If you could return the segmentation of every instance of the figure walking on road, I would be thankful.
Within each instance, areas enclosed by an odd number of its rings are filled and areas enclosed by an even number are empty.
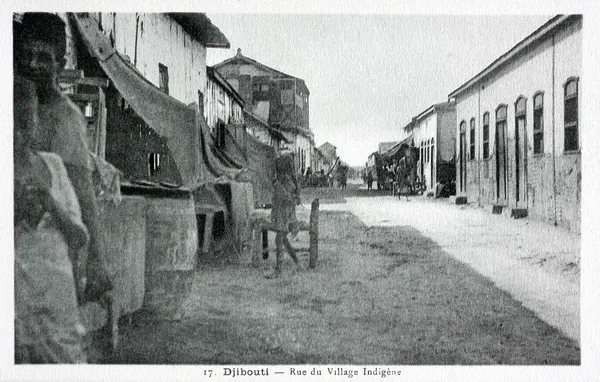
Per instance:
[[[284,246],[298,268],[299,267],[298,260],[295,251],[291,245],[287,236],[290,231],[295,235],[298,231],[297,223],[296,219],[295,206],[300,204],[299,190],[294,169],[293,158],[289,155],[283,155],[275,160],[275,176],[272,207],[271,218],[276,234],[276,263],[274,272],[266,276],[268,278],[274,278],[278,277],[281,271],[282,254]]]

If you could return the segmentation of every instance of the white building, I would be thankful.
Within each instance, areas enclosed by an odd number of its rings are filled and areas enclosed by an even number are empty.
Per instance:
[[[469,202],[495,206],[494,211],[510,211],[516,218],[526,215],[562,225],[578,232],[580,225],[581,169],[580,111],[582,54],[582,15],[558,15],[547,22],[449,95],[456,100],[457,124],[457,193],[467,197]]]
[[[456,132],[455,128],[456,120],[456,112],[454,102],[445,102],[437,104],[431,106],[416,116],[411,123],[412,139],[412,143],[419,151],[419,159],[417,165],[417,174],[422,181],[424,181],[428,190],[434,189],[437,182],[449,182],[455,179],[455,165],[454,161],[455,149],[455,140]]]

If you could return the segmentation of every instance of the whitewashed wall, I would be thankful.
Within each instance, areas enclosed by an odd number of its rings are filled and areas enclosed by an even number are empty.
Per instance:
[[[564,153],[564,85],[569,77],[579,77],[579,111],[582,107],[582,89],[587,85],[581,77],[581,22],[555,32],[554,46],[551,38],[532,48],[482,83],[457,97],[456,102],[456,151],[458,156],[459,148],[460,124],[462,120],[466,121],[467,151],[470,144],[469,121],[473,116],[476,120],[476,159],[467,163],[467,197],[472,202],[495,203],[495,142],[496,110],[501,103],[507,105],[507,162],[509,206],[514,208],[515,162],[515,103],[520,96],[526,97],[527,183],[530,215],[554,219],[554,198],[557,206],[559,224],[561,219],[570,227],[578,226],[580,183],[580,153]],[[533,96],[539,91],[544,93],[543,123],[544,129],[543,154],[533,155]],[[485,111],[490,113],[489,159],[482,158],[482,118]],[[552,192],[553,177],[552,171],[553,161],[557,169],[557,195]],[[579,117],[579,147],[582,148],[581,132],[584,128]]]
[[[217,125],[218,119],[220,119],[225,123],[242,123],[243,121],[241,105],[229,94],[222,88],[220,84],[210,78],[207,78],[206,92],[204,95],[204,116],[208,125],[213,132]]]
[[[437,154],[438,136],[437,132],[438,126],[438,114],[434,112],[417,122],[413,130],[413,138],[415,146],[421,154],[421,143],[425,141],[425,147],[431,154],[431,141],[433,138],[433,145],[434,149],[432,154],[420,157],[417,166],[420,177],[425,176],[427,187],[430,190],[433,178],[433,186],[437,181],[435,178],[437,159]],[[423,167],[423,173],[421,173],[421,167]],[[433,174],[432,171],[432,161],[433,163]]]
[[[159,86],[159,63],[168,67],[169,83],[169,94],[185,104],[198,103],[198,91],[206,94],[206,48],[189,34],[183,30],[182,26],[165,14],[159,13],[101,13],[97,13],[93,16],[101,22],[101,27],[107,36],[112,35],[114,39],[116,48],[119,52],[128,56],[132,64],[154,85]],[[137,32],[137,50],[136,47],[136,30]]]

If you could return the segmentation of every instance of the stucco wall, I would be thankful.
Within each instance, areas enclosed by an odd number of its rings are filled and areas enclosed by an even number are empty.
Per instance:
[[[493,204],[497,202],[495,133],[496,129],[496,110],[501,103],[507,105],[507,202],[509,208],[527,208],[530,216],[544,220],[554,221],[554,175],[553,158],[556,157],[556,220],[560,225],[579,231],[580,203],[579,199],[581,172],[580,153],[564,153],[564,85],[568,78],[581,76],[581,23],[576,23],[555,33],[554,48],[551,37],[515,59],[508,65],[483,82],[457,97],[456,136],[459,137],[461,120],[466,120],[467,151],[470,145],[469,122],[473,116],[476,120],[476,158],[467,164],[467,198],[471,203]],[[527,201],[516,204],[515,115],[515,103],[520,96],[526,97],[526,177]],[[544,129],[543,154],[533,155],[533,95],[542,90],[544,97],[543,122]],[[485,112],[490,112],[490,159],[482,158],[482,117]],[[579,111],[581,107],[582,80],[579,84]],[[456,143],[457,158],[459,154],[459,139]],[[579,136],[581,136],[581,119],[579,119]]]
[[[421,153],[422,142],[425,142],[425,149],[430,151],[428,154],[419,156],[419,160],[417,164],[417,173],[421,179],[425,178],[427,190],[435,187],[437,180],[436,172],[437,168],[438,146],[438,135],[437,131],[438,123],[438,117],[437,113],[432,113],[416,123],[416,125],[412,131],[415,147],[419,149],[419,153]],[[431,140],[433,140],[433,153],[431,153]]]
[[[206,48],[198,41],[184,31],[181,25],[166,15],[161,13],[102,13],[101,18],[101,26],[106,34],[114,39],[116,49],[121,53],[127,55],[141,73],[154,85],[159,86],[159,63],[168,67],[169,85],[169,94],[185,104],[198,103],[198,91],[206,93]],[[94,17],[99,20],[100,16],[97,12]],[[136,32],[137,34],[137,50],[136,47]]]
[[[218,119],[220,119],[225,123],[239,123],[243,122],[242,111],[241,105],[231,96],[216,82],[209,78],[207,81],[206,92],[204,95],[204,115],[208,125],[213,133],[217,125]]]

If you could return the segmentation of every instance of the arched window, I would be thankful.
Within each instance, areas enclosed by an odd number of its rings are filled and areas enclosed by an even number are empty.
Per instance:
[[[569,78],[564,86],[564,151],[574,151],[579,149],[578,118],[578,78]]]
[[[500,105],[496,111],[496,122],[498,122],[505,121],[507,117],[507,106],[505,105]]]
[[[522,96],[520,96],[517,100],[515,104],[515,116],[521,116],[525,114],[526,112],[526,98]]]
[[[544,136],[543,113],[543,92],[537,92],[533,98],[533,109],[534,107],[533,116],[533,154],[543,154],[544,150]]]
[[[471,118],[470,123],[470,133],[469,142],[470,146],[469,157],[470,161],[475,159],[475,148],[476,150],[475,143],[475,118]]]
[[[483,115],[483,126],[482,137],[483,155],[483,159],[488,159],[489,155],[489,112],[485,112]]]

